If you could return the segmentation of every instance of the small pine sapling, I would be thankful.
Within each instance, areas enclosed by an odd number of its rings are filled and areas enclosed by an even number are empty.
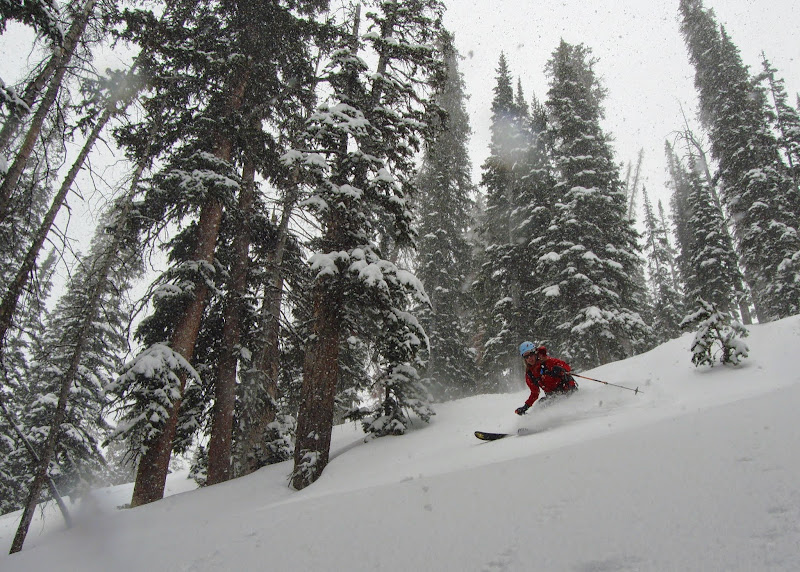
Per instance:
[[[685,317],[680,325],[682,329],[695,329],[695,336],[691,347],[692,355],[692,361],[697,368],[703,365],[714,366],[718,355],[721,364],[738,365],[742,359],[748,357],[748,346],[740,339],[748,336],[748,331],[741,323],[733,319],[730,314],[719,310],[711,303],[698,298],[698,308],[691,314]]]

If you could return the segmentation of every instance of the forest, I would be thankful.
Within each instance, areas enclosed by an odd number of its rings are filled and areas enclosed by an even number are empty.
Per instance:
[[[638,179],[640,165],[620,165],[603,122],[604,87],[590,46],[565,42],[549,47],[544,98],[528,100],[502,52],[497,54],[489,149],[481,165],[473,165],[466,148],[472,132],[453,34],[442,23],[446,4],[438,0],[278,0],[240,1],[1,0],[0,33],[17,24],[34,31],[31,53],[40,57],[18,84],[0,82],[0,514],[25,509],[11,552],[20,550],[37,503],[109,484],[135,482],[131,508],[160,500],[171,464],[185,458],[199,484],[218,484],[272,463],[293,460],[289,486],[298,490],[315,483],[328,463],[332,427],[346,421],[359,423],[368,438],[403,434],[412,422],[429,421],[438,402],[518,387],[524,368],[517,349],[523,339],[544,345],[579,371],[639,354],[687,331],[697,332],[690,359],[699,367],[745,359],[744,324],[768,322],[800,313],[800,95],[792,103],[782,78],[765,56],[758,71],[744,65],[735,41],[701,0],[674,1],[698,94],[700,130],[686,129],[664,148],[669,167],[669,205],[651,201]],[[103,215],[90,240],[75,253],[59,222],[83,209],[76,180],[93,173]],[[127,68],[98,66],[97,55],[112,48],[131,55]],[[56,281],[57,270],[73,255],[66,284]],[[102,162],[115,164],[114,181],[95,171]],[[635,201],[643,202],[644,220],[636,220]]]

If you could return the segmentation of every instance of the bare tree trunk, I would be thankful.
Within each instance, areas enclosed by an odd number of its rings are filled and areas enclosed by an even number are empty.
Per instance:
[[[64,42],[58,68],[53,75],[50,85],[43,98],[32,121],[23,143],[0,188],[0,224],[5,221],[9,214],[11,196],[18,182],[33,151],[36,141],[40,135],[43,124],[60,90],[70,60],[86,27],[90,16],[93,11],[96,0],[87,0],[82,10],[75,18]]]
[[[255,165],[252,159],[248,159],[243,170],[243,185],[239,199],[239,215],[243,218],[233,243],[233,260],[222,334],[222,353],[218,366],[218,372],[215,388],[215,399],[208,453],[207,484],[214,484],[231,479],[231,462],[233,422],[235,404],[238,355],[237,349],[241,339],[241,322],[244,296],[247,288],[247,272],[249,264],[249,251],[251,242],[250,227],[253,211],[255,183]]]
[[[636,195],[640,180],[640,176],[644,153],[644,149],[640,148],[637,159],[637,162],[634,174],[632,186],[628,189],[630,193],[628,197],[628,220],[634,220],[636,207],[635,203]]]

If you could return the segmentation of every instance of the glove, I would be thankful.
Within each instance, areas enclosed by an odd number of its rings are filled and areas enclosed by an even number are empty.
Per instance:
[[[518,415],[523,415],[526,413],[530,406],[526,404],[516,409],[515,412]]]

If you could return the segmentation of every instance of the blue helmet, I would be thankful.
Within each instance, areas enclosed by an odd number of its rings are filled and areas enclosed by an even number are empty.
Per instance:
[[[524,341],[519,347],[519,350],[520,356],[524,356],[527,353],[532,351],[537,347],[532,342],[528,341]]]

